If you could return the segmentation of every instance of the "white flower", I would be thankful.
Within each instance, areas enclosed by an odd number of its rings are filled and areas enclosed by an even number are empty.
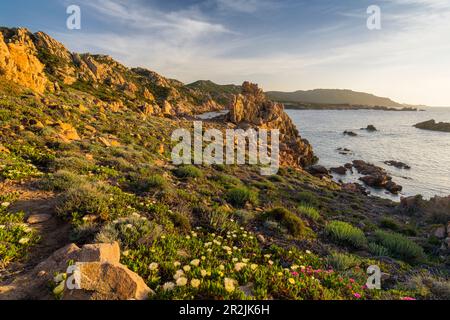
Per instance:
[[[184,286],[186,285],[188,281],[187,278],[183,277],[181,277],[176,280],[176,285],[179,286]]]
[[[244,263],[248,263],[249,261],[249,259],[247,259],[243,258],[242,261]]]
[[[178,267],[181,266],[181,263],[177,261],[176,261],[173,263],[174,267]]]
[[[180,270],[176,271],[176,272],[174,276],[174,280],[178,280],[179,278],[184,277],[185,274],[183,270]]]
[[[151,263],[149,266],[149,270],[152,271],[153,271],[157,270],[159,266],[158,263]]]
[[[131,224],[127,224],[125,227],[128,229],[132,229],[133,227],[133,225]]]
[[[4,225],[0,225],[0,229],[5,229],[7,227]]]
[[[5,202],[1,203],[1,206],[6,208],[10,206],[10,202]]]
[[[206,270],[201,270],[201,272],[200,272],[202,277],[206,277],[208,273],[207,272]]]
[[[168,282],[164,284],[163,287],[163,291],[170,291],[174,289],[175,285],[173,282]]]
[[[310,250],[306,250],[307,255],[308,254],[311,254],[311,251]]]
[[[238,258],[234,258],[233,257],[232,262],[238,262]]]
[[[253,271],[257,269],[258,265],[257,264],[253,264],[250,266]]]
[[[123,252],[122,251],[122,255],[126,257],[129,255],[129,250],[127,250]]]

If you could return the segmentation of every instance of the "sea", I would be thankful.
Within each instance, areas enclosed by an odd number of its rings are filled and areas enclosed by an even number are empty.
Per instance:
[[[370,189],[372,195],[398,200],[402,196],[411,196],[420,194],[426,199],[436,196],[450,196],[450,133],[421,130],[412,126],[417,123],[433,119],[439,122],[450,122],[450,108],[424,108],[423,111],[400,111],[350,110],[285,110],[298,128],[302,138],[306,139],[312,144],[315,153],[319,158],[319,164],[328,168],[341,166],[354,160],[364,160],[386,169],[393,178],[394,182],[403,186],[403,191],[398,195],[389,194],[384,190]],[[352,182],[357,182],[361,176],[356,173],[348,173],[344,176],[333,174],[335,181]],[[400,161],[409,165],[411,169],[398,169],[383,163],[391,160]],[[371,132],[361,129],[373,124],[379,131]],[[357,137],[352,137],[342,134],[346,129],[357,133]],[[344,155],[339,152],[337,148],[350,149],[349,153]]]

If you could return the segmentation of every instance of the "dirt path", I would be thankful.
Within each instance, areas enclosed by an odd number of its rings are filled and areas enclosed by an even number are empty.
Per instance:
[[[40,241],[36,246],[32,247],[28,256],[24,261],[16,262],[11,264],[4,270],[0,270],[0,286],[7,285],[25,275],[29,272],[42,261],[48,258],[52,253],[68,244],[69,240],[70,226],[66,223],[57,218],[55,213],[56,197],[54,193],[40,190],[33,186],[35,182],[31,181],[23,184],[15,182],[6,182],[0,184],[0,194],[4,193],[19,192],[19,200],[11,206],[11,212],[25,212],[25,221],[32,215],[51,215],[50,219],[43,222],[29,225],[39,233]]]

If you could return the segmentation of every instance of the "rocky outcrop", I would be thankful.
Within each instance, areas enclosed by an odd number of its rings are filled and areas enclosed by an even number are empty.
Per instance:
[[[226,109],[227,105],[213,98],[209,92],[203,92],[185,85],[178,81],[166,78],[152,71],[141,68],[130,69],[106,55],[99,55],[71,53],[64,45],[43,32],[32,33],[25,29],[16,29],[0,28],[0,76],[4,76],[8,80],[39,93],[47,91],[60,91],[69,86],[100,96],[108,102],[119,98],[122,104],[130,105],[137,110],[145,103],[155,106],[154,110],[158,116],[191,115]],[[111,97],[104,97],[106,91]],[[233,94],[224,94],[229,98]]]
[[[143,300],[148,298],[153,292],[139,276],[120,263],[120,251],[118,243],[109,244],[94,244],[86,245],[80,248],[74,244],[67,245],[55,252],[47,259],[42,262],[24,277],[17,279],[7,286],[0,288],[0,300],[18,300],[53,299],[55,294],[66,300]],[[66,274],[68,267],[74,262],[79,276],[78,289],[68,289],[71,274]],[[50,282],[56,286],[53,293],[49,289]]]
[[[429,120],[415,125],[413,126],[419,129],[435,131],[446,132],[450,132],[450,123],[446,123],[442,122],[437,123],[435,120]]]
[[[37,56],[37,51],[32,39],[32,34],[26,29],[8,29],[0,28],[0,76],[4,76],[8,80],[28,88],[39,93],[43,93],[48,88],[49,82],[44,72],[44,66]]]
[[[396,184],[384,169],[374,165],[361,160],[353,160],[353,165],[360,174],[365,175],[359,179],[364,182],[368,186],[376,188],[381,188],[385,189],[394,194],[398,194],[403,189],[402,186]]]
[[[270,101],[261,89],[255,84],[245,82],[242,86],[242,93],[236,96],[230,108],[230,112],[227,117],[227,120],[241,127],[250,127],[264,129],[280,129],[280,155],[281,165],[289,165],[297,167],[305,167],[314,163],[316,159],[314,155],[312,147],[307,140],[301,138],[298,130],[284,110],[284,105]]]

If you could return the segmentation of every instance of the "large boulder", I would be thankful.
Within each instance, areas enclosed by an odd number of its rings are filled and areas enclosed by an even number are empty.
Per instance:
[[[120,263],[120,250],[117,242],[110,244],[89,244],[80,248],[73,243],[58,250],[28,273],[5,286],[0,286],[0,299],[11,300],[46,300],[55,299],[52,293],[47,286],[58,278],[57,288],[62,287],[62,298],[69,300],[127,300],[134,299],[138,300],[147,299],[153,292],[139,276]],[[75,263],[80,276],[79,289],[69,290],[68,285],[70,274],[66,274],[71,263]],[[67,277],[67,281],[63,280]]]
[[[119,263],[99,262],[90,262],[88,263],[77,263],[81,277],[80,280],[81,289],[70,290],[66,287],[63,296],[63,300],[146,300],[152,292],[145,283],[138,275],[131,271],[125,266]]]
[[[80,256],[80,262],[99,262],[120,263],[120,248],[117,242],[110,244],[90,244],[83,246]]]

